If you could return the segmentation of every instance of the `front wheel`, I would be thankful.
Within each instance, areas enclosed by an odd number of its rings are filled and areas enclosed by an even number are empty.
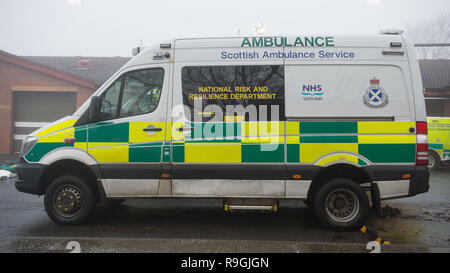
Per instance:
[[[66,175],[55,179],[47,188],[44,199],[45,208],[48,215],[53,221],[59,224],[81,224],[86,220],[95,208],[98,200],[95,188],[79,177],[70,175]]]
[[[343,231],[356,230],[361,228],[369,213],[369,201],[367,196],[363,189],[355,182],[349,179],[342,178],[338,178],[325,183],[317,192],[314,199],[314,207],[315,213],[319,221],[327,227],[336,230]]]

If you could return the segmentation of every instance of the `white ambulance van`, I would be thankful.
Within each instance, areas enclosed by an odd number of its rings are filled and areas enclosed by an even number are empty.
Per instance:
[[[370,204],[377,208],[381,200],[411,196],[429,191],[427,126],[421,76],[413,47],[398,33],[393,31],[370,36],[291,36],[182,39],[172,40],[141,51],[94,93],[90,99],[71,116],[57,121],[27,136],[23,142],[16,185],[19,191],[44,196],[45,207],[49,217],[59,224],[79,224],[86,220],[99,202],[132,198],[219,198],[223,200],[225,210],[256,209],[276,210],[279,199],[303,199],[315,212],[319,221],[328,227],[339,230],[359,229],[369,213]]]
[[[429,135],[428,134],[429,142],[429,152],[430,150],[429,166],[430,170],[434,170],[440,167],[442,163],[450,160],[450,117],[428,117],[427,120]]]

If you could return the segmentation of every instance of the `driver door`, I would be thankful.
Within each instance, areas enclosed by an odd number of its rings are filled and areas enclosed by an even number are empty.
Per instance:
[[[100,95],[101,104],[100,117],[98,121],[88,125],[88,153],[97,160],[104,177],[104,186],[108,197],[150,196],[158,194],[158,188],[160,175],[162,151],[165,140],[166,124],[165,119],[168,94],[169,72],[168,65],[162,64],[161,65],[125,72]]]

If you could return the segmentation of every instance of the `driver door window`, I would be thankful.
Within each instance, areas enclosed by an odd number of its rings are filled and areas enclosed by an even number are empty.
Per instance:
[[[116,82],[109,87],[101,96],[101,107],[99,116],[99,120],[106,120],[113,119],[117,117],[117,112],[119,103],[120,93],[122,83],[122,79],[120,77]]]
[[[98,121],[102,121],[114,119],[120,117],[125,117],[139,115],[153,112],[157,107],[160,99],[164,76],[164,68],[153,68],[151,69],[146,69],[129,72],[115,81],[101,96],[101,107]]]
[[[157,108],[161,93],[164,76],[164,70],[161,68],[154,68],[152,69],[140,70],[131,72],[126,74],[124,82],[123,93],[121,102],[120,117],[139,115],[152,112]]]

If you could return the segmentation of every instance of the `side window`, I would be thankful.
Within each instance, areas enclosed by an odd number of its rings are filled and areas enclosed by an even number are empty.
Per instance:
[[[117,113],[119,102],[121,86],[122,82],[122,78],[120,78],[114,82],[106,91],[102,93],[101,98],[101,107],[100,111],[99,120],[104,120],[113,119],[117,117]]]
[[[284,67],[281,65],[255,65],[251,66],[207,66],[183,67],[182,72],[182,82],[183,102],[187,118],[193,121],[207,121],[212,118],[207,116],[213,112],[216,118],[220,119],[214,110],[210,111],[209,109],[214,109],[221,110],[225,121],[232,119],[250,121],[261,120],[284,120]],[[201,100],[201,110],[194,109],[194,105],[197,100]],[[235,108],[234,114],[228,110]]]
[[[157,107],[160,99],[164,76],[164,70],[161,68],[153,68],[151,69],[139,70],[128,73],[125,76],[121,102],[120,117],[124,117],[138,115],[153,112]]]

